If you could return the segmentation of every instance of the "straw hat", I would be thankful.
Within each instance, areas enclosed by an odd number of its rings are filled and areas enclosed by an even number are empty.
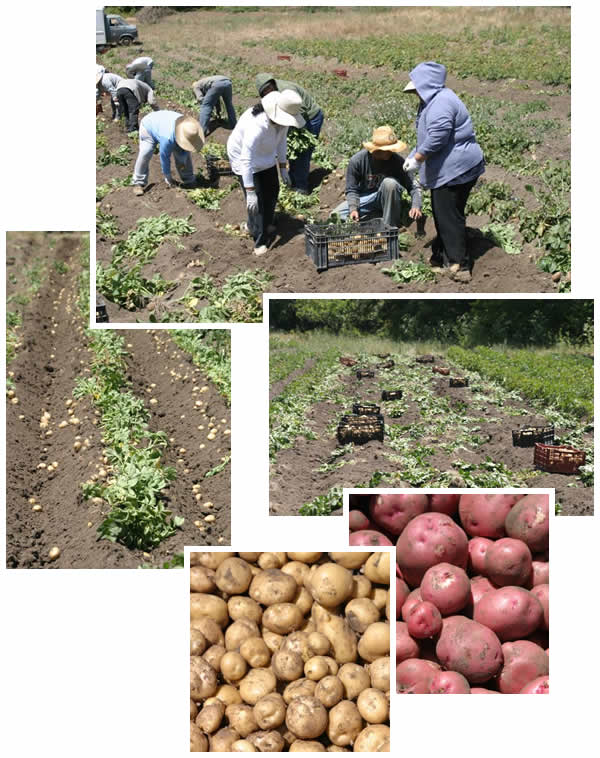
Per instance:
[[[175,123],[175,141],[182,149],[197,152],[201,151],[204,144],[205,138],[201,125],[195,118],[188,116],[180,116]]]
[[[409,145],[397,139],[392,127],[386,125],[374,129],[371,141],[363,142],[363,147],[371,153],[377,150],[396,152],[404,151]]]
[[[261,100],[264,110],[272,121],[280,125],[301,128],[306,124],[305,119],[299,114],[302,106],[302,99],[299,94],[292,90],[288,89],[281,91],[272,91],[265,96]]]

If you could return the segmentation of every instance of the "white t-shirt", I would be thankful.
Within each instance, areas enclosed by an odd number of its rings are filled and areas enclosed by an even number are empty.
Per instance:
[[[227,142],[227,150],[232,169],[236,175],[241,176],[245,187],[254,186],[253,174],[270,168],[279,163],[285,163],[287,159],[287,126],[280,126],[272,122],[264,112],[253,117],[251,108],[244,112],[238,121]]]

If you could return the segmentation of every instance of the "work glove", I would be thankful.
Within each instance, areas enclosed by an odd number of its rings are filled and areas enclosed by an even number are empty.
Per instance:
[[[288,170],[286,167],[280,167],[280,174],[282,182],[287,186],[291,186],[291,181]]]
[[[420,164],[418,160],[414,156],[406,159],[403,165],[403,170],[410,175],[414,175],[420,168]]]
[[[247,190],[246,197],[247,210],[251,214],[257,214],[259,209],[258,206],[258,198],[257,194],[255,190]]]

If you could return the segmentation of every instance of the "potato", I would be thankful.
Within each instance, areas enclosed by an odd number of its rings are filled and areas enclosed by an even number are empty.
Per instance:
[[[500,692],[505,694],[520,693],[527,684],[538,677],[547,676],[549,672],[549,662],[548,655],[537,645],[526,640],[519,640],[512,642],[507,642],[502,645],[502,649],[504,660],[503,666],[498,677],[498,685]]]
[[[227,706],[241,703],[242,701],[238,688],[229,684],[222,684],[214,695]]]
[[[202,655],[205,651],[207,647],[207,641],[203,634],[199,630],[191,628],[190,633],[190,655]]]
[[[280,552],[263,552],[259,557],[257,561],[259,567],[264,570],[273,569],[280,569],[287,561],[286,553]]]
[[[262,668],[256,668],[249,671],[239,684],[239,693],[243,701],[248,704],[254,705],[263,697],[276,689],[276,678],[274,674],[270,669]]]
[[[241,644],[239,650],[240,654],[252,668],[264,668],[268,666],[271,660],[271,652],[264,640],[260,637],[251,637],[245,639]]]
[[[289,752],[326,752],[326,749],[323,744],[317,741],[296,740],[290,744]]]
[[[419,644],[415,638],[409,634],[407,622],[396,621],[396,659],[397,663],[407,659],[419,657],[420,649]],[[440,623],[441,625],[441,616]]]
[[[356,704],[348,700],[342,700],[329,711],[329,723],[327,727],[327,735],[333,744],[340,746],[344,746],[351,745],[363,728],[363,721]]]
[[[290,560],[299,562],[305,564],[312,564],[317,562],[321,557],[324,554],[320,552],[288,552],[287,554]]]
[[[460,496],[459,507],[459,516],[463,528],[470,536],[497,539],[505,536],[505,521],[511,509],[517,501],[517,496],[508,494],[504,495],[494,494],[466,494]]]
[[[200,616],[191,620],[190,625],[191,629],[195,629],[201,632],[209,643],[212,645],[224,645],[224,634],[219,624],[213,619],[206,616]]]
[[[243,739],[241,740],[236,740],[231,746],[231,752],[257,752],[257,750],[249,740]]]
[[[290,703],[292,699],[302,696],[313,696],[316,688],[316,682],[306,678],[302,678],[288,684],[283,692],[283,697],[286,703]]]
[[[222,658],[226,651],[224,645],[212,645],[205,651],[202,657],[211,667],[217,671],[220,670],[220,662]]]
[[[279,752],[283,750],[285,742],[279,731],[269,730],[271,731],[258,731],[253,733],[248,736],[248,740],[261,752]]]
[[[315,655],[326,655],[330,652],[331,646],[327,637],[319,632],[311,632],[307,638],[307,649],[310,656],[311,657]]]
[[[196,701],[200,701],[215,694],[218,688],[216,671],[202,658],[198,656],[194,656],[190,658],[190,697]]]
[[[390,551],[383,552],[374,552],[367,561],[364,567],[365,574],[370,581],[381,584],[390,585]]]
[[[346,663],[340,667],[337,675],[344,687],[344,692],[346,700],[354,700],[361,691],[371,686],[371,682],[369,673],[364,667],[354,663]]]
[[[218,700],[209,704],[205,704],[199,713],[196,719],[196,724],[204,733],[211,734],[219,729],[225,712],[225,705],[222,701]]]
[[[304,621],[304,617],[300,609],[294,603],[276,603],[271,605],[264,611],[262,622],[264,627],[273,632],[283,635],[299,629]]]
[[[328,638],[334,654],[333,656],[338,663],[342,663],[352,662],[356,660],[358,652],[356,635],[350,627],[346,620],[326,612],[321,615],[320,619],[315,619],[317,623],[317,630]]]
[[[272,652],[277,651],[281,646],[284,640],[283,636],[275,633],[263,628],[262,633],[262,637],[268,648]]]
[[[194,700],[190,698],[190,720],[194,721],[198,713],[198,708]]]
[[[415,493],[407,494],[384,494],[371,496],[369,506],[369,517],[375,528],[398,537],[413,518],[429,510],[429,499],[427,495]]]
[[[524,586],[530,578],[532,571],[532,558],[530,550],[524,542],[510,538],[504,538],[496,541],[486,552],[484,564],[484,573],[496,586]]]
[[[390,728],[386,725],[370,725],[361,731],[354,742],[353,752],[390,752]]]
[[[220,670],[227,682],[235,682],[242,678],[247,673],[247,663],[246,661],[239,652],[230,651],[225,653],[221,659]]]
[[[470,597],[470,579],[463,569],[445,562],[441,562],[426,571],[420,585],[422,599],[432,603],[439,611],[442,616],[446,616],[455,614],[466,606]]]
[[[503,587],[484,595],[475,607],[473,617],[475,621],[486,626],[494,632],[502,642],[523,639],[538,629],[543,622],[543,609],[541,603],[535,595],[521,587]]]
[[[299,587],[298,591],[294,599],[294,603],[300,610],[304,616],[308,614],[312,608],[313,600],[312,596],[305,587]]]
[[[413,606],[407,618],[406,626],[408,634],[415,640],[428,639],[432,638],[438,634],[442,627],[442,617],[440,611],[432,602],[424,601]]]
[[[231,752],[231,746],[239,739],[239,735],[232,727],[224,727],[210,737],[210,752]]]
[[[531,494],[521,498],[506,516],[505,525],[506,533],[509,537],[523,541],[529,548],[532,553],[548,550],[549,530],[549,499],[547,495],[541,495]]]
[[[462,616],[452,616],[445,619],[435,649],[438,660],[444,668],[461,673],[472,685],[485,682],[497,674],[502,666],[503,658],[500,641],[492,630],[475,621]]]
[[[277,603],[288,602],[292,602],[297,592],[298,586],[294,578],[278,569],[275,568],[262,571],[254,577],[250,585],[249,592],[251,598],[262,605],[267,606]]]
[[[242,620],[246,620],[251,621],[257,624],[261,623],[263,610],[260,605],[255,601],[248,597],[240,596],[231,596],[227,602],[228,611],[230,619],[235,621]]]
[[[346,551],[348,552],[337,552],[329,553],[329,556],[333,562],[338,564],[349,570],[359,569],[368,559],[371,555],[371,552]]]
[[[255,719],[252,706],[245,704],[234,704],[226,706],[225,715],[230,724],[242,737],[246,737],[253,732],[258,730],[258,725]]]
[[[254,706],[253,713],[258,726],[263,730],[272,730],[284,723],[286,711],[286,704],[282,696],[278,693],[270,693],[258,701]]]
[[[534,586],[531,592],[539,601],[543,610],[543,628],[547,630],[549,629],[549,584],[539,584]]]
[[[283,651],[300,655],[306,661],[310,656],[308,650],[308,633],[302,630],[292,632],[284,637],[280,649]]]
[[[390,689],[390,656],[384,656],[379,658],[378,658],[367,667],[371,682],[371,687],[380,690],[385,693],[389,693]]]
[[[386,607],[388,601],[389,591],[381,587],[373,587],[369,596],[369,597],[376,607],[381,611]]]
[[[272,659],[271,664],[274,672],[278,680],[287,682],[294,681],[302,677],[304,669],[304,663],[300,654],[279,650],[274,653]]]
[[[217,596],[203,593],[190,593],[190,609],[191,619],[195,620],[202,616],[211,618],[223,628],[227,625],[229,618],[226,602]]]
[[[401,613],[402,620],[406,623],[409,616],[414,606],[422,602],[423,601],[420,592],[420,588],[415,588],[417,589],[412,590],[406,598],[402,606]]]
[[[519,694],[549,694],[549,679],[548,675],[544,675],[546,676],[539,677],[530,682],[524,687],[521,689]]]
[[[344,686],[339,678],[333,675],[328,675],[319,680],[314,692],[314,696],[327,708],[331,708],[344,698]]]
[[[317,682],[325,676],[337,674],[338,666],[336,662],[333,658],[325,656],[313,656],[304,664],[304,673],[307,678]]]
[[[242,559],[251,564],[257,561],[261,554],[260,552],[241,552],[236,554]]]
[[[372,585],[369,579],[363,575],[353,576],[353,589],[351,597],[356,598],[369,597],[372,591]]]
[[[298,561],[291,561],[285,564],[281,569],[283,573],[290,575],[295,579],[299,587],[303,587],[305,578],[309,572],[309,567],[306,563],[302,563]]]
[[[289,703],[286,713],[285,722],[288,729],[294,734],[302,739],[314,739],[324,733],[328,726],[328,715],[326,710],[320,701],[316,698],[312,696],[300,696],[292,699]]]
[[[438,671],[434,676],[430,682],[429,689],[429,693],[434,694],[471,694],[470,684],[463,675],[454,671]]]
[[[190,752],[207,752],[209,744],[207,737],[195,723],[191,721],[190,726]]]
[[[374,724],[380,724],[387,720],[389,713],[389,705],[388,700],[383,692],[374,688],[368,688],[359,693],[356,703],[360,716],[369,723]]]
[[[190,569],[190,589],[192,592],[203,593],[210,593],[214,591],[216,586],[215,581],[215,571],[201,566],[192,566]]]
[[[384,622],[376,622],[368,626],[358,643],[358,652],[362,659],[366,661],[371,662],[380,657],[389,654],[390,648],[390,627],[388,623]]]
[[[396,667],[396,688],[397,692],[405,694],[428,694],[430,683],[436,672],[440,670],[439,664],[423,659],[411,658],[400,662]]]
[[[362,634],[369,625],[379,620],[380,616],[380,611],[370,599],[367,598],[351,599],[346,605],[344,612],[349,625],[357,633]]]
[[[229,552],[224,552],[210,551],[208,552],[196,552],[190,553],[190,567],[201,566],[208,569],[216,570],[221,563],[228,558],[236,555],[235,553]]]
[[[244,619],[240,619],[229,625],[225,632],[225,646],[227,650],[232,651],[239,650],[240,646],[246,639],[258,637],[260,633],[258,625],[252,621]]]
[[[231,557],[222,562],[216,571],[215,580],[217,586],[221,591],[230,595],[241,594],[247,591],[252,579],[252,573],[249,564],[240,558],[235,557]]]
[[[328,608],[333,608],[345,601],[351,596],[353,588],[353,580],[351,572],[342,566],[335,563],[326,563],[319,566],[310,577],[310,585],[308,589],[311,593],[314,599],[320,604]]]
[[[484,570],[486,553],[490,546],[493,545],[493,541],[487,538],[481,537],[475,537],[469,540],[468,547],[469,558],[468,565],[470,573],[481,574]]]

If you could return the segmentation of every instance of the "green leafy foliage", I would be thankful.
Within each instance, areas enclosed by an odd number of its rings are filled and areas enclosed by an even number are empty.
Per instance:
[[[96,230],[97,234],[103,237],[111,239],[115,238],[119,233],[119,227],[116,218],[111,214],[102,210],[100,207],[96,207]]]
[[[319,496],[310,502],[303,505],[299,511],[300,515],[305,516],[330,516],[334,511],[341,510],[343,506],[343,491],[341,487],[334,487],[324,495]]]
[[[184,352],[189,354],[194,364],[200,367],[205,375],[212,381],[229,403],[231,402],[231,339],[229,330],[214,330],[176,330],[170,333],[173,340]]]
[[[181,236],[188,236],[197,230],[190,222],[191,216],[184,218],[173,218],[166,213],[162,213],[158,216],[138,219],[136,228],[128,234],[128,238],[113,247],[113,261],[117,262],[125,258],[136,258],[143,264],[147,263],[154,258],[159,247],[166,240],[176,241]]]
[[[521,253],[522,251],[516,238],[516,229],[512,224],[499,222],[493,222],[481,228],[482,233],[496,245],[502,248],[508,255],[516,255]]]
[[[212,188],[199,188],[187,191],[188,198],[197,206],[206,210],[218,210],[220,206],[220,201],[231,192],[235,185],[231,185],[230,187],[222,189]]]
[[[98,261],[96,271],[96,287],[108,300],[128,310],[133,310],[144,307],[149,299],[157,295],[162,295],[174,287],[174,283],[167,281],[158,274],[149,279],[141,274],[142,264],[138,263],[130,267],[114,261],[105,266]]]
[[[381,269],[383,273],[390,277],[395,282],[401,284],[409,282],[421,282],[436,281],[436,276],[429,266],[422,261],[413,261],[398,259],[390,267]]]
[[[291,126],[288,131],[287,140],[287,154],[288,160],[295,160],[302,153],[312,147],[314,148],[318,143],[318,138],[316,137],[306,129],[299,129]]]
[[[111,152],[108,148],[104,148],[101,153],[97,157],[96,161],[98,167],[102,167],[113,164],[116,165],[126,165],[130,162],[131,145],[120,145],[118,149],[114,152]]]
[[[258,322],[262,320],[262,294],[273,277],[269,272],[258,269],[239,272],[228,277],[221,288],[209,275],[197,276],[192,281],[181,301],[195,314],[195,319],[202,322]]]

